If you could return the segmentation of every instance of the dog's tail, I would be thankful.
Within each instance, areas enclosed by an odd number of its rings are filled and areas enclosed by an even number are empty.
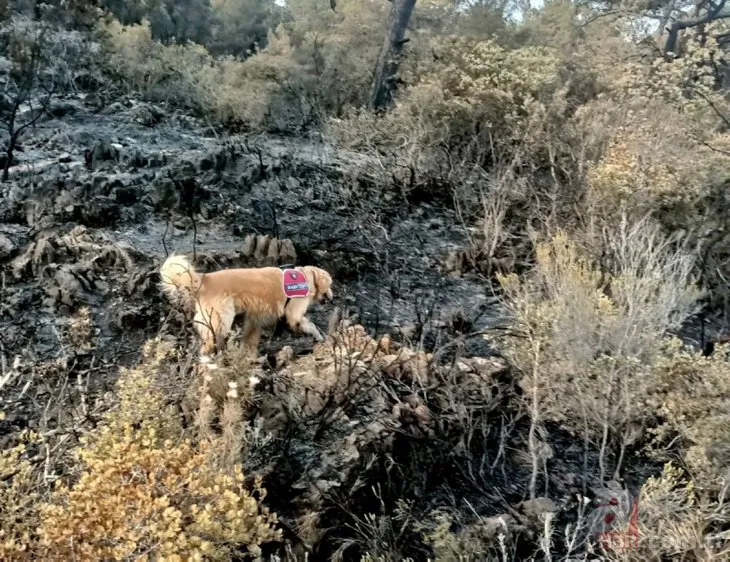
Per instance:
[[[182,255],[170,255],[162,265],[159,272],[160,276],[161,287],[163,291],[171,300],[175,300],[181,296],[181,293],[186,293],[190,296],[199,290],[202,280],[202,274],[198,273],[186,257]]]

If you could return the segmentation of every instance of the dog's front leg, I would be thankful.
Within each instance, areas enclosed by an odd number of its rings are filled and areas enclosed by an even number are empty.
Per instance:
[[[321,342],[325,339],[315,324],[305,316],[301,320],[299,324],[299,328],[301,332],[314,338],[317,342]]]
[[[305,316],[307,309],[307,300],[295,300],[289,303],[285,310],[285,314],[288,326],[295,333],[299,332],[310,336],[319,342],[324,341],[324,337],[313,323]]]

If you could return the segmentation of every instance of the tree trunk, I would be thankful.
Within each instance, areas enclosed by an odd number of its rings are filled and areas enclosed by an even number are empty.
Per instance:
[[[670,0],[664,8],[659,23],[656,35],[657,43],[658,45],[661,38],[668,30],[668,26],[673,13],[675,9],[676,0]]]
[[[6,183],[9,179],[9,170],[13,156],[12,153],[7,153],[3,166],[1,181]]]
[[[391,0],[392,4],[386,35],[377,63],[371,89],[368,107],[375,110],[388,107],[392,99],[392,94],[395,86],[394,81],[398,68],[400,55],[402,51],[403,44],[408,41],[404,37],[416,0]]]
[[[2,178],[1,180],[3,183],[9,181],[9,170],[13,162],[14,158],[14,153],[16,142],[17,142],[16,137],[12,136],[11,137],[5,151],[5,157],[3,165],[2,174]]]

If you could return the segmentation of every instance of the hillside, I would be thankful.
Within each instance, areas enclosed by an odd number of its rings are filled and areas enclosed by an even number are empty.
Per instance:
[[[484,2],[416,2],[390,105],[368,110],[369,87],[389,18],[388,2],[163,1],[159,2],[11,2],[0,10],[4,182],[0,184],[0,560],[573,560],[719,560],[727,556],[730,515],[724,501],[729,466],[728,268],[727,189],[730,173],[723,19],[682,33],[670,56],[671,37],[630,27],[655,9],[641,5],[619,14],[604,6],[551,2],[513,22],[505,6]],[[159,286],[159,267],[170,253],[185,253],[201,271],[293,263],[324,268],[334,277],[334,302],[311,305],[309,316],[328,337],[320,344],[280,326],[265,332],[257,357],[247,357],[240,345],[240,318],[225,350],[202,362],[190,312],[165,298]]]

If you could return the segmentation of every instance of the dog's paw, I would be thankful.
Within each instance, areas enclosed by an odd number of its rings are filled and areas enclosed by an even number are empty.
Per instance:
[[[314,336],[315,341],[319,342],[320,343],[326,340],[325,339],[325,338],[319,331],[315,333]]]

